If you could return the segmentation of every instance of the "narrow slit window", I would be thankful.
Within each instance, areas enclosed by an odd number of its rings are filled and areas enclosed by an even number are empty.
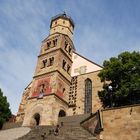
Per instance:
[[[67,61],[63,60],[62,67],[65,71],[66,69],[65,70],[66,63],[66,62]]]
[[[50,66],[52,66],[54,62],[54,57],[50,57],[52,58],[49,58],[50,62]]]
[[[57,39],[53,40],[53,46],[55,47],[57,44]]]
[[[49,49],[51,46],[51,41],[47,42],[47,48]]]
[[[69,54],[71,54],[71,50],[72,50],[70,46],[69,48]]]
[[[64,47],[67,52],[67,48],[68,44],[65,40],[65,47]]]
[[[42,67],[40,68],[45,68],[47,63],[47,59],[44,59],[42,62]]]
[[[67,65],[67,73],[70,73],[70,65]]]

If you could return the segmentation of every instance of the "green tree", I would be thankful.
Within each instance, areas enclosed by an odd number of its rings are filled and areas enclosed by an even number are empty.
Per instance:
[[[4,94],[3,93],[1,89],[0,90],[0,129],[1,129],[4,122],[8,120],[8,118],[11,116],[11,112],[9,108],[9,103],[7,101],[7,97],[2,95]]]
[[[119,106],[127,105],[131,104],[140,103],[140,53],[135,51],[131,53],[129,52],[124,52],[119,55],[117,56],[119,57],[113,57],[108,61],[105,60],[103,64],[104,68],[103,69],[99,74],[99,76],[102,82],[104,82],[103,89],[103,90],[98,93],[101,100],[104,106],[104,107]]]

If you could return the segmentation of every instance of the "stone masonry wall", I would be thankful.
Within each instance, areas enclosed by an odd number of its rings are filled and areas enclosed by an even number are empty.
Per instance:
[[[103,123],[104,130],[102,132],[100,136],[100,139],[107,140],[140,140],[140,105],[135,105],[137,106],[130,106],[116,109],[104,110],[102,111]]]
[[[60,110],[64,110],[66,113],[67,115],[68,106],[58,98],[54,95],[48,95],[50,96],[46,96],[42,98],[36,98],[28,100],[27,104],[26,105],[25,115],[23,123],[23,126],[35,126],[36,124],[34,117],[34,115],[38,113],[40,116],[40,121],[39,125],[56,125],[58,120],[58,115]]]
[[[101,83],[100,78],[98,76],[99,71],[95,72],[90,73],[77,76],[77,99],[78,99],[76,103],[76,114],[84,114],[84,110],[85,94],[85,80],[89,78],[92,82],[92,112],[96,112],[100,107],[101,109],[101,104],[100,100],[98,96],[98,91],[100,91],[102,89],[103,83]]]
[[[32,83],[30,83],[25,89],[23,93],[21,102],[19,106],[18,112],[16,118],[16,122],[23,122],[24,117],[25,113],[25,106],[27,103],[31,88]]]

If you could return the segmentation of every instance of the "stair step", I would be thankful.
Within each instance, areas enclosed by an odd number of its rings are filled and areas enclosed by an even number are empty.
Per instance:
[[[72,116],[60,117],[58,120],[59,125],[62,121],[64,124],[65,126],[65,124],[70,125],[75,125],[80,124],[81,121],[90,116],[90,114],[86,114],[82,115],[76,115]]]
[[[95,137],[92,137],[88,138],[88,140],[97,140],[97,138]]]

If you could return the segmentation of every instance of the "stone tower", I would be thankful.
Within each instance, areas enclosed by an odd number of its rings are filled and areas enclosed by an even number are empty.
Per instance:
[[[39,55],[38,57],[37,64],[34,76],[32,82],[25,93],[23,93],[27,96],[26,101],[22,102],[21,103],[20,107],[23,112],[18,114],[17,119],[21,117],[22,114],[23,122],[23,126],[42,125],[55,125],[57,122],[59,116],[63,116],[67,115],[68,105],[69,89],[71,82],[71,77],[70,72],[71,74],[72,58],[72,54],[74,50],[74,46],[72,40],[73,33],[74,27],[74,23],[72,19],[64,13],[56,16],[52,18],[50,26],[50,32],[49,36],[45,39],[43,40]],[[22,109],[22,104],[24,104],[24,109]]]

